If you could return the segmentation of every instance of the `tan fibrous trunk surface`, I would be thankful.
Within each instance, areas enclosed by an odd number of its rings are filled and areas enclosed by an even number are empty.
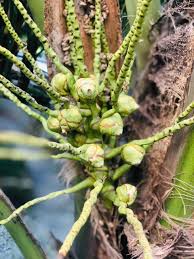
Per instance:
[[[63,51],[62,44],[68,33],[65,20],[65,12],[64,8],[65,0],[45,0],[45,32],[49,41],[63,63],[64,57],[67,54]],[[110,52],[113,53],[117,50],[120,45],[122,41],[120,17],[119,5],[117,0],[103,0],[102,5],[104,9],[103,11],[107,17],[104,18],[104,22],[107,40],[109,44]],[[92,73],[93,67],[93,46],[91,36],[87,32],[85,28],[88,15],[89,17],[89,10],[80,5],[81,0],[75,0],[75,4],[77,17],[79,21],[80,31],[83,45],[84,49],[85,59],[85,63],[89,72]],[[49,73],[51,77],[53,74],[54,68],[49,64]],[[85,4],[89,6],[88,1],[84,0]]]

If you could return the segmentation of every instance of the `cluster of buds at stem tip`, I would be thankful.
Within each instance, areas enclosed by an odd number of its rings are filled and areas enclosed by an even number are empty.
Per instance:
[[[119,113],[116,113],[111,116],[108,117],[101,120],[99,127],[101,133],[113,136],[117,136],[122,134],[123,130],[123,121]]]
[[[92,166],[95,168],[99,168],[103,166],[104,166],[104,151],[100,145],[96,144],[86,144],[81,147],[80,148],[81,151],[80,158],[86,162],[87,162]]]
[[[125,145],[123,149],[122,148],[121,156],[123,160],[127,163],[131,165],[139,165],[142,161],[144,157],[145,153],[145,149],[142,147],[138,145],[133,143],[128,143],[130,144]]]
[[[62,96],[66,96],[68,93],[68,87],[67,76],[62,73],[59,73],[57,74],[53,77],[51,81],[51,85],[56,92]]]
[[[47,121],[48,128],[53,131],[58,132],[67,133],[67,131],[77,129],[81,124],[82,120],[82,116],[78,107],[72,105],[67,109],[60,110],[57,117],[52,117],[50,116]]]
[[[139,105],[138,105],[133,97],[126,95],[128,94],[122,93],[121,93],[118,98],[117,105],[117,110],[121,115],[122,116],[124,117],[129,115],[135,111],[139,108]]]
[[[84,101],[88,101],[93,100],[95,99],[98,93],[97,90],[97,86],[95,78],[91,76],[90,78],[81,78],[76,81],[75,85],[75,89],[80,100]]]
[[[119,205],[124,204],[128,206],[129,206],[134,203],[135,200],[137,196],[137,188],[134,186],[130,184],[124,184],[118,187],[117,186],[116,193],[116,197],[114,203],[117,206],[121,206]]]

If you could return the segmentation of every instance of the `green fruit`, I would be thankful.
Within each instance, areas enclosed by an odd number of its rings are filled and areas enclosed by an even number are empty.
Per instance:
[[[61,95],[66,96],[67,94],[68,88],[67,83],[67,79],[66,75],[62,74],[63,73],[59,73],[57,74],[53,77],[51,81],[51,85],[54,89],[55,91]]]
[[[75,129],[79,127],[82,121],[82,117],[79,108],[78,108],[75,106],[70,106],[70,108],[61,110],[60,113],[60,125],[63,130],[66,131],[69,129]]]
[[[129,115],[138,109],[139,107],[134,98],[125,94],[126,93],[121,93],[119,96],[117,104],[117,109],[119,113],[123,116],[127,116]]]
[[[49,129],[55,132],[60,132],[60,124],[58,119],[54,117],[50,116],[47,121],[47,125]]]
[[[81,154],[81,158],[87,162],[89,162],[92,166],[96,168],[100,168],[100,167],[104,166],[104,151],[101,147],[100,145],[96,144],[86,144],[81,147],[82,150],[84,150],[83,154]]]
[[[137,190],[135,186],[129,184],[125,184],[120,186],[116,188],[117,199],[116,197],[117,201],[115,202],[121,202],[127,204],[127,206],[128,206],[134,203],[135,200],[137,196]]]
[[[81,100],[86,101],[94,100],[96,98],[97,94],[97,89],[96,82],[94,78],[81,78],[76,81],[75,87],[78,95]]]
[[[101,120],[99,128],[101,133],[113,136],[121,135],[123,131],[123,121],[119,113],[116,113],[111,116]]]
[[[132,143],[128,143],[130,144],[125,145],[121,153],[122,159],[127,163],[133,165],[139,165],[142,161],[144,157],[145,153],[145,149],[142,147],[138,145]]]

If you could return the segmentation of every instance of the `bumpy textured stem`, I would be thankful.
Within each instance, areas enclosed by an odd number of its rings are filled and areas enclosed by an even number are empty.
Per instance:
[[[58,70],[67,75],[69,79],[69,83],[72,84],[74,81],[72,73],[61,63],[57,55],[51,47],[48,42],[46,37],[43,35],[42,35],[41,31],[36,24],[28,14],[27,11],[23,5],[19,0],[13,0],[14,3],[17,8],[21,14],[23,18],[28,25],[31,29],[42,44],[46,53],[48,56],[53,62]]]
[[[101,44],[101,35],[102,31],[101,10],[101,0],[96,0],[95,3],[95,12],[96,10],[95,17],[95,25],[94,42],[94,65],[93,63],[94,68],[94,72],[99,84],[100,76],[100,62]]]
[[[1,4],[0,2],[0,14],[5,24],[7,29],[14,40],[17,44],[19,48],[24,54],[24,55],[28,61],[32,66],[34,71],[38,77],[39,76],[42,80],[44,80],[46,84],[46,81],[43,74],[41,70],[37,65],[35,60],[28,50],[26,44],[21,40],[19,36],[14,29],[10,21]]]
[[[138,239],[140,245],[143,250],[144,259],[151,259],[153,258],[152,253],[152,251],[149,243],[144,232],[143,227],[141,223],[134,214],[132,210],[124,206],[120,206],[119,209],[119,213],[122,214],[126,215],[128,223],[132,225],[135,233]]]
[[[75,70],[75,75],[79,76],[82,75],[82,76],[86,75],[86,69],[84,63],[84,54],[83,45],[81,39],[79,25],[77,17],[75,12],[75,8],[74,1],[72,0],[65,0],[66,11],[67,15],[66,15],[68,30],[69,31],[71,35],[71,39],[70,43],[71,47],[71,57]]]
[[[104,53],[109,53],[110,51],[108,43],[106,36],[105,28],[106,27],[102,26],[101,31],[101,35],[102,49]]]
[[[123,41],[121,45],[117,51],[115,52],[110,61],[107,69],[105,75],[103,82],[102,82],[100,87],[100,91],[103,91],[108,81],[111,82],[113,79],[114,81],[115,73],[115,66],[118,59],[124,54],[125,54],[128,48],[129,43],[130,44],[133,33],[135,33],[135,31],[130,30],[129,32]],[[141,3],[141,7],[145,2],[145,5],[148,4],[146,3],[152,1],[150,0],[142,0]],[[139,7],[140,7],[140,3],[139,2]],[[139,10],[140,8],[138,8],[138,12]],[[138,29],[140,29],[139,27]]]
[[[40,111],[40,112],[44,112],[48,114],[52,113],[52,111],[48,108],[41,105],[37,103],[35,99],[29,94],[23,90],[11,83],[10,81],[0,74],[0,82],[7,88],[12,92],[19,96],[25,100],[34,108]]]
[[[182,112],[178,117],[176,121],[177,122],[178,122],[189,115],[194,109],[194,102],[193,102],[185,109],[186,110]]]
[[[128,94],[129,89],[132,75],[132,69],[134,64],[135,58],[135,54],[132,59],[128,68],[128,70],[126,74],[125,80],[124,81],[124,85],[125,85],[127,86],[123,88],[125,89],[123,89],[126,94]]]
[[[103,181],[101,180],[97,180],[94,185],[96,187],[90,192],[90,196],[88,199],[85,203],[82,211],[79,218],[78,219],[74,224],[72,228],[66,238],[62,246],[59,251],[60,254],[64,256],[66,256],[70,249],[72,245],[74,240],[80,231],[80,230],[84,225],[89,217],[93,206],[97,201],[98,194],[101,192],[103,185]]]
[[[132,141],[140,145],[142,145],[149,146],[154,144],[154,143],[159,141],[169,136],[171,136],[178,131],[185,127],[190,126],[194,124],[194,117],[191,117],[191,118],[183,120],[178,123],[176,123],[170,127],[166,128],[160,132],[159,132],[152,136],[146,139]]]
[[[53,91],[52,87],[46,82],[44,81],[40,78],[31,72],[22,61],[21,61],[7,49],[1,46],[0,47],[0,54],[4,55],[4,56],[12,62],[18,67],[19,67],[22,72],[31,80],[38,84],[39,85],[49,93],[47,94],[49,94],[55,98],[58,98],[59,100],[60,96],[57,93]]]
[[[0,92],[2,92],[4,96],[5,96],[14,103],[25,112],[25,113],[34,118],[42,123],[43,127],[45,130],[46,131],[58,140],[62,142],[64,141],[63,137],[59,134],[52,131],[48,128],[46,119],[39,114],[35,112],[30,108],[26,105],[21,102],[15,95],[2,84],[0,84]]]
[[[61,191],[53,192],[45,196],[40,197],[32,200],[26,203],[18,208],[8,217],[7,218],[0,221],[0,225],[5,225],[22,212],[30,207],[31,207],[39,203],[53,199],[62,195],[67,194],[73,193],[81,190],[92,186],[93,185],[93,181],[92,178],[88,178],[83,181],[68,189],[63,190]]]
[[[130,31],[131,34],[130,39],[131,37],[130,42],[128,48],[127,53],[122,66],[119,74],[118,77],[116,85],[116,89],[114,89],[115,93],[115,98],[117,98],[125,80],[126,76],[129,66],[130,63],[133,59],[136,45],[140,37],[142,28],[142,25],[151,0],[142,0],[141,3],[137,9],[137,13],[134,22]]]
[[[131,143],[135,143],[135,144],[143,146],[146,148],[148,148],[154,144],[154,143],[159,141],[169,136],[171,136],[178,131],[185,127],[194,125],[194,117],[190,117],[192,118],[186,119],[184,120],[174,124],[171,126],[157,133],[152,136],[145,139],[137,140],[132,141]],[[124,146],[128,144],[125,144],[122,146],[114,148],[109,151],[107,151],[105,155],[105,159],[110,159],[120,154]]]
[[[37,137],[27,134],[16,132],[8,131],[10,132],[4,131],[0,131],[0,143],[5,144],[12,144],[25,145],[33,147],[43,147],[47,148],[56,149],[60,151],[69,152],[75,155],[79,155],[80,153],[80,149],[73,147],[71,144],[67,143],[59,144],[61,143],[53,142],[43,138]]]

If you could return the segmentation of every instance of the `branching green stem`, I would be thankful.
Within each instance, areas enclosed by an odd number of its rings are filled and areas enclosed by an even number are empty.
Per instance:
[[[100,78],[100,62],[101,44],[101,39],[102,29],[101,12],[101,0],[96,0],[95,3],[95,12],[96,10],[95,17],[95,25],[94,42],[94,65],[93,63],[94,69],[94,73],[99,84]]]
[[[67,143],[62,143],[62,144],[55,142],[53,142],[43,138],[37,137],[27,134],[9,131],[0,131],[0,143],[5,144],[12,144],[25,145],[33,147],[42,147],[59,150],[60,151],[69,152],[75,155],[79,155],[80,153],[80,149],[73,147],[71,144]]]
[[[18,67],[19,67],[22,72],[31,80],[38,84],[39,85],[48,92],[48,95],[49,93],[51,97],[52,96],[57,99],[61,98],[60,97],[57,93],[53,91],[52,87],[46,82],[44,81],[36,75],[31,72],[22,61],[21,61],[7,49],[1,46],[0,47],[0,54],[4,55],[4,56],[12,62]]]
[[[150,245],[144,232],[143,227],[141,223],[134,214],[132,210],[128,208],[124,205],[121,205],[118,209],[120,214],[126,215],[128,223],[132,225],[135,233],[138,239],[140,245],[143,251],[143,253],[144,259],[153,259],[152,252]]]
[[[33,69],[37,76],[41,78],[45,83],[47,82],[41,70],[37,65],[36,62],[33,57],[28,50],[26,44],[21,40],[19,36],[14,29],[7,15],[4,10],[0,2],[0,14],[5,24],[7,29],[14,40],[17,44],[19,48],[24,54],[24,55],[30,64],[32,65]]]
[[[66,238],[64,242],[59,251],[60,254],[64,256],[66,256],[70,249],[74,240],[77,236],[80,231],[80,230],[85,224],[91,213],[92,208],[97,201],[97,198],[103,187],[103,181],[101,180],[97,180],[94,184],[95,188],[90,192],[90,196],[86,202],[85,203],[81,213],[78,219],[74,224],[72,228]]]
[[[2,92],[4,96],[5,96],[14,103],[20,108],[27,114],[31,117],[32,117],[41,122],[45,131],[49,133],[51,135],[56,139],[62,142],[64,142],[64,140],[62,136],[61,135],[50,130],[47,125],[47,120],[38,113],[35,112],[30,108],[26,105],[21,102],[12,92],[5,87],[3,86],[5,85],[0,84],[0,92]]]
[[[7,79],[2,75],[0,73],[0,82],[7,88],[12,92],[24,99],[27,102],[35,109],[39,110],[40,112],[44,112],[48,114],[48,115],[52,113],[52,111],[48,108],[37,103],[35,99],[29,94],[23,90],[16,86]]]
[[[188,116],[194,109],[194,101],[185,109],[186,110],[182,112],[178,117],[176,121],[177,122],[178,122]]]
[[[129,65],[133,59],[136,45],[140,37],[142,29],[142,25],[151,0],[143,0],[140,2],[142,3],[138,5],[136,16],[133,24],[130,31],[131,36],[129,36],[130,38],[130,44],[129,42],[127,53],[122,66],[117,80],[116,87],[114,90],[115,99],[117,99],[122,87],[126,77],[129,67]]]
[[[141,146],[145,147],[146,149],[150,147],[155,143],[169,136],[171,136],[178,131],[185,127],[190,126],[194,124],[194,117],[190,117],[192,118],[186,119],[184,120],[174,124],[172,126],[168,127],[152,136],[145,139],[138,140],[134,140],[130,143],[134,143]],[[115,148],[111,150],[106,152],[105,157],[105,159],[110,159],[120,154],[124,146],[128,145],[126,144],[123,145]]]
[[[65,3],[67,15],[66,15],[68,30],[71,35],[71,39],[70,43],[71,47],[71,53],[70,51],[71,57],[75,71],[75,75],[78,76],[86,76],[87,74],[86,69],[84,63],[84,56],[83,45],[81,39],[79,27],[79,25],[75,10],[75,5],[73,0],[65,0]]]
[[[30,207],[34,206],[35,205],[44,201],[47,201],[55,198],[65,194],[68,194],[80,191],[81,190],[92,186],[94,182],[92,178],[86,178],[86,179],[72,187],[71,188],[60,191],[49,193],[48,195],[37,198],[30,201],[26,203],[18,208],[8,217],[6,219],[0,220],[0,225],[5,225],[22,212]]]
[[[13,0],[14,3],[18,10],[21,14],[24,20],[28,25],[31,29],[42,44],[46,53],[48,56],[53,62],[58,70],[63,73],[67,75],[69,79],[69,83],[72,84],[74,81],[72,73],[61,63],[57,55],[51,47],[47,40],[47,38],[43,35],[42,35],[41,31],[36,24],[28,14],[27,11],[23,5],[19,0]]]

